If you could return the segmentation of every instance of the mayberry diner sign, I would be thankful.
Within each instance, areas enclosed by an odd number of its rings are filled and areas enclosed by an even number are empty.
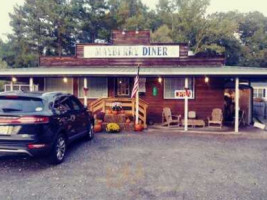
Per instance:
[[[93,46],[84,46],[84,58],[175,58],[179,57],[179,45],[150,45],[122,46],[107,46],[95,45]]]

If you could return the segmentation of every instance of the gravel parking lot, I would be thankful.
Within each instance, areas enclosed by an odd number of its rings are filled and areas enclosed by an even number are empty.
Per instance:
[[[0,156],[0,199],[30,200],[43,199],[84,199],[102,200],[106,199],[125,200],[160,199],[165,200],[176,199],[267,199],[267,140],[247,139],[234,136],[164,133],[152,132],[154,133],[130,134],[97,134],[93,142],[78,142],[72,145],[64,163],[58,166],[49,166],[44,160],[10,156]]]

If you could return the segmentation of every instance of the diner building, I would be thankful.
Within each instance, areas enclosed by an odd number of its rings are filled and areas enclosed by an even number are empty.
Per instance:
[[[0,77],[10,81],[5,86],[5,91],[14,90],[49,91],[49,92],[58,91],[67,92],[75,95],[95,114],[108,111],[114,102],[120,102],[126,114],[134,116],[137,105],[131,97],[132,90],[139,65],[139,121],[145,125],[163,122],[163,108],[170,108],[172,114],[181,116],[182,125],[186,130],[189,125],[188,118],[188,112],[193,111],[198,119],[202,119],[207,126],[207,118],[211,115],[213,110],[217,108],[222,110],[224,122],[233,123],[233,129],[238,133],[241,116],[244,123],[248,125],[252,123],[253,90],[249,83],[251,79],[264,79],[267,75],[267,69],[248,67],[225,66],[225,58],[221,56],[214,56],[210,57],[193,54],[186,43],[151,43],[150,31],[113,31],[111,43],[76,44],[76,55],[67,57],[43,56],[39,58],[40,67],[36,68],[4,69],[0,71]],[[240,115],[241,109],[245,115]]]

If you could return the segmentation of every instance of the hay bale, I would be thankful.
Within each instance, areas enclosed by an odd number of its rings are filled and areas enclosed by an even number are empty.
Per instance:
[[[125,114],[120,114],[116,115],[112,114],[106,114],[104,118],[104,122],[109,123],[124,123],[126,122],[126,118]]]

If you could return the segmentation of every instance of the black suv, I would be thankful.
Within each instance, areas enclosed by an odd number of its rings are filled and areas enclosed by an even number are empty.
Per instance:
[[[55,92],[42,93],[24,92],[5,92],[0,94],[0,152],[11,153],[16,153],[27,154],[31,156],[42,155],[46,155],[52,164],[59,164],[64,160],[67,144],[81,137],[84,137],[90,141],[93,137],[93,122],[92,117],[87,110],[76,97],[70,94]]]

